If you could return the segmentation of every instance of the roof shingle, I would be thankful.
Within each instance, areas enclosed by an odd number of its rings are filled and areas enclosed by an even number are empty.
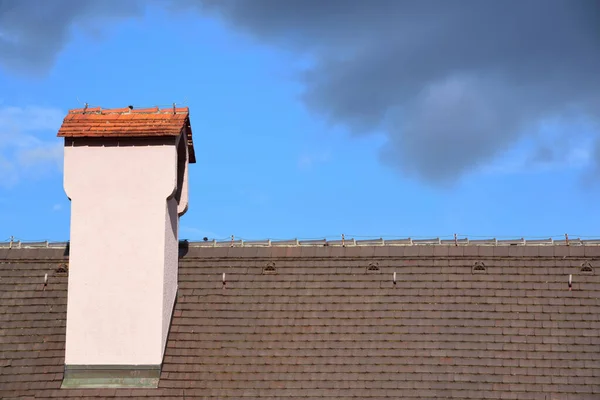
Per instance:
[[[588,261],[593,268],[600,263],[600,253],[593,257],[573,256],[485,255],[455,256],[378,254],[369,246],[351,252],[341,247],[335,257],[322,251],[304,257],[301,247],[277,248],[254,248],[252,254],[220,251],[236,248],[189,248],[180,260],[178,296],[158,390],[107,389],[59,390],[63,367],[66,302],[66,275],[55,272],[63,258],[44,259],[44,248],[23,257],[13,248],[0,266],[0,327],[2,347],[0,358],[0,397],[91,397],[251,398],[472,399],[529,399],[566,398],[579,400],[600,399],[600,275],[580,273],[581,264]],[[471,273],[475,261],[485,264],[485,273]],[[377,262],[379,272],[366,271],[370,262]],[[566,285],[569,273],[574,277],[572,291]],[[49,273],[48,286],[43,290],[43,274]],[[227,282],[223,289],[221,274],[226,272]],[[275,270],[264,274],[266,265]]]

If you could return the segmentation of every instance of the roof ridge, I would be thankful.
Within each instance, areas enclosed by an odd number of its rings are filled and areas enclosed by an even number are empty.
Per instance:
[[[366,239],[358,240],[353,238],[337,240],[320,239],[303,240],[299,239],[281,240],[274,240],[270,239],[260,240],[246,240],[242,239],[216,240],[218,239],[197,241],[193,240],[180,240],[180,243],[184,243],[189,246],[198,247],[247,247],[316,246],[338,246],[345,247],[368,246],[424,246],[428,245],[441,246],[545,246],[564,245],[568,246],[595,245],[600,245],[600,238],[596,239],[584,239],[578,238],[557,240],[550,238],[541,240],[537,239],[528,240],[524,238],[516,239],[475,239],[471,240],[467,238],[455,239],[449,239],[449,240],[437,238],[429,239],[414,239],[410,238],[392,239]]]
[[[437,238],[431,239],[413,239],[409,238],[399,239],[368,239],[358,240],[352,239],[334,240],[321,239],[317,240],[302,240],[298,239],[284,240],[245,240],[241,239],[225,240],[205,240],[197,241],[184,239],[179,241],[180,245],[192,247],[319,247],[327,246],[342,247],[387,246],[515,246],[600,246],[600,239],[580,239],[580,238],[557,240],[551,238],[543,240],[537,239],[527,240],[523,238],[519,239],[479,239],[469,240],[468,238],[445,240]],[[0,248],[47,248],[54,249],[67,247],[70,242],[32,241],[19,241],[0,241]]]

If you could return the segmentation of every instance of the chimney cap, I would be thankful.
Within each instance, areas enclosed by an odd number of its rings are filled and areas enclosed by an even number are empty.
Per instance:
[[[176,137],[185,132],[189,153],[189,163],[195,163],[195,155],[188,107],[168,108],[160,109],[159,107],[134,109],[131,105],[125,108],[103,109],[101,107],[70,109],[57,134],[58,137],[73,138],[131,138],[154,137]]]

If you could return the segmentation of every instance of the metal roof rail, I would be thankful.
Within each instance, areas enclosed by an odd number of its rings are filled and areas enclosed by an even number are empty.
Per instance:
[[[271,240],[253,240],[249,241],[246,241],[243,243],[244,247],[250,247],[248,246],[255,247],[267,247],[271,246]]]
[[[48,245],[49,248],[61,248],[66,247],[70,244],[69,243],[68,241],[64,242],[49,242]]]
[[[215,247],[242,247],[243,245],[243,240],[226,240],[224,241],[217,241],[215,245]]]
[[[23,242],[22,245],[23,247],[32,248],[48,247],[48,242],[46,241],[37,241],[33,242]]]
[[[444,239],[440,240],[440,244],[450,245],[457,246],[462,246],[466,244],[469,244],[470,241],[469,238],[463,238],[461,239]]]
[[[497,243],[499,245],[524,245],[525,243],[525,239],[523,238],[519,238],[521,239],[508,239],[498,240]]]
[[[574,239],[569,238],[567,241],[566,239],[560,240],[554,240],[554,244],[557,245],[562,245],[577,246],[582,245],[582,242],[580,238],[572,238]]]
[[[32,242],[10,241],[5,242],[0,242],[0,248],[63,248],[67,246],[69,242],[56,242],[40,241]]]
[[[414,240],[410,238],[384,240],[384,238],[356,240],[355,238],[330,240],[325,239],[311,240],[274,240],[269,239],[244,241],[244,239],[232,240],[190,241],[186,239],[179,241],[179,246],[202,247],[259,247],[282,246],[344,246],[348,247],[355,246],[380,246],[433,245],[505,245],[531,245],[544,246],[553,245],[586,246],[600,245],[600,238],[593,239],[569,238],[565,235],[565,239],[559,240],[549,239],[505,239],[499,240],[495,238],[487,239],[472,239],[467,238],[457,239],[445,239],[435,238]],[[11,240],[13,241],[0,242],[0,248],[66,248],[69,242],[59,242],[39,241],[25,242]]]
[[[285,240],[271,241],[271,245],[274,246],[297,246],[299,243],[298,239],[295,239],[291,240]]]
[[[208,241],[187,241],[189,247],[214,247],[216,244],[216,240],[212,239],[214,240]]]
[[[386,240],[385,244],[386,243],[388,245],[412,245],[412,239],[410,238],[406,238],[404,239],[396,239]]]
[[[325,239],[320,239],[318,240],[302,240],[297,243],[301,246],[322,246],[327,244],[327,240]]]
[[[385,242],[383,238],[378,238],[380,239],[370,239],[360,240],[356,240],[356,245],[359,246],[364,246],[373,245],[380,246],[385,245]]]
[[[600,239],[586,239],[581,241],[583,245],[600,245]]]
[[[352,239],[336,240],[332,240],[327,242],[329,246],[338,246],[336,247],[345,246],[354,246],[356,245],[356,241],[353,237]]]
[[[498,245],[498,240],[495,238],[492,238],[488,239],[473,239],[469,241],[470,244],[479,245],[494,245],[492,246]]]
[[[413,240],[413,244],[416,245],[428,245],[441,244],[440,238],[438,237],[439,238],[425,239],[419,239]]]
[[[535,239],[527,240],[527,245],[552,245],[553,243],[553,239],[551,238],[547,238],[549,239]]]
[[[470,243],[470,240],[467,238],[462,238],[460,239],[445,239],[441,240],[441,244],[444,245],[466,245]]]

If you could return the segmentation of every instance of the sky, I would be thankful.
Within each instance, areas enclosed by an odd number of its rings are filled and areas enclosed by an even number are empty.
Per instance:
[[[67,111],[88,104],[105,108],[167,106],[189,106],[197,161],[190,169],[190,208],[180,221],[180,238],[189,240],[239,238],[247,240],[272,239],[364,238],[443,237],[497,238],[600,237],[600,3],[594,0],[527,0],[520,2],[479,1],[339,0],[148,0],[144,1],[0,0],[0,239],[66,241],[69,237],[70,203],[62,188],[62,140],[55,136]]]

